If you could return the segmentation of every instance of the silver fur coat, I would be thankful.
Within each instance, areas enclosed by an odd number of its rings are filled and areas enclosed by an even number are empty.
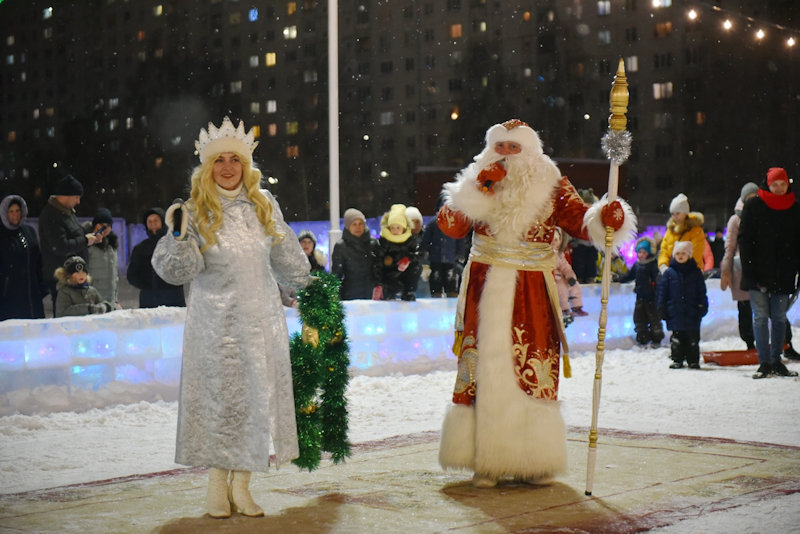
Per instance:
[[[273,205],[276,228],[286,236],[279,244],[265,233],[244,190],[233,201],[222,197],[223,223],[217,234],[218,243],[201,253],[201,239],[192,221],[188,224],[187,241],[178,241],[169,233],[159,240],[151,262],[157,274],[172,285],[189,284],[183,346],[176,452],[176,462],[185,465],[200,465],[232,470],[267,471],[272,440],[278,465],[297,457],[298,449],[287,326],[277,282],[298,289],[310,284],[309,263],[293,231],[284,221],[277,203],[269,192],[262,191]]]

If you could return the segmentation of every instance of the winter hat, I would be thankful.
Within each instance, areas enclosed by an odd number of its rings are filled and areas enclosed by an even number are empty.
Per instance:
[[[674,245],[672,256],[674,257],[677,253],[682,252],[686,252],[691,256],[693,252],[693,246],[691,241],[677,241]]]
[[[789,179],[786,171],[784,168],[776,167],[768,169],[766,181],[768,186],[777,181],[785,181],[788,185]]]
[[[413,206],[408,206],[405,211],[405,214],[408,220],[412,222],[415,221],[419,221],[421,225],[423,222],[423,218],[419,209]]]
[[[61,196],[81,196],[85,193],[83,187],[77,179],[71,175],[65,175],[57,184],[53,193],[54,195]]]
[[[312,231],[308,230],[302,230],[302,231],[298,233],[298,241],[302,241],[304,239],[310,239],[316,246],[317,240],[315,235]]]
[[[651,245],[649,240],[645,238],[640,240],[639,241],[635,246],[635,250],[638,254],[639,250],[645,250],[648,255],[652,254]]]
[[[486,147],[493,147],[497,142],[508,141],[515,142],[521,145],[526,152],[530,152],[534,154],[542,154],[541,142],[537,133],[526,123],[517,119],[512,119],[500,124],[496,124],[489,128],[486,133]]]
[[[752,182],[747,182],[742,188],[740,194],[740,198],[743,203],[749,196],[753,194],[757,194],[759,188],[758,185]]]
[[[71,256],[64,262],[63,267],[64,269],[70,276],[76,272],[87,271],[87,265],[85,261],[82,257],[78,256]]]
[[[366,225],[366,219],[363,213],[359,210],[355,208],[350,208],[345,211],[344,216],[344,228],[349,229],[350,225],[356,220],[362,220]]]
[[[680,213],[684,213],[688,214],[690,210],[688,199],[686,195],[682,193],[673,198],[670,204],[670,213],[673,214]]]
[[[96,213],[92,221],[92,227],[96,226],[98,224],[105,224],[111,226],[113,225],[113,219],[110,210],[103,208],[99,208]]]
[[[409,221],[406,215],[406,206],[402,204],[393,204],[388,213],[387,223],[386,226],[397,225],[401,226],[405,231],[409,226]]]

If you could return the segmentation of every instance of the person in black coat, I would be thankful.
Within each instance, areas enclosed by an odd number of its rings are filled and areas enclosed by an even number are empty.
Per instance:
[[[339,277],[342,282],[340,289],[341,300],[372,299],[378,300],[382,299],[380,281],[380,266],[377,262],[378,246],[377,240],[371,237],[369,230],[366,226],[366,220],[362,212],[354,208],[348,208],[344,214],[344,226],[342,239],[337,242],[332,251],[331,258],[331,273]]]
[[[448,236],[442,232],[434,217],[425,227],[422,233],[419,250],[420,254],[427,253],[431,269],[429,281],[430,287],[430,296],[435,297],[458,297],[459,275],[458,262],[463,261],[466,256],[465,238],[456,239]],[[437,211],[441,207],[442,201],[437,206]]]
[[[151,259],[157,243],[161,237],[166,234],[167,228],[164,223],[164,209],[153,207],[145,212],[144,219],[147,234],[147,238],[134,247],[131,254],[126,276],[129,283],[140,290],[139,303],[139,308],[152,308],[160,306],[169,306],[182,307],[186,305],[184,296],[183,287],[170,284],[165,281],[156,273],[151,264]]]
[[[767,171],[766,186],[759,189],[757,195],[746,202],[742,211],[738,241],[742,266],[741,288],[749,292],[751,305],[754,315],[754,327],[755,341],[760,366],[752,378],[763,378],[774,374],[782,376],[797,376],[798,372],[788,370],[781,360],[787,325],[786,314],[790,301],[790,296],[798,291],[798,277],[800,273],[800,210],[786,172],[783,168],[775,167]]]
[[[79,256],[86,260],[88,255],[88,247],[102,241],[102,237],[87,232],[79,222],[75,214],[75,207],[80,204],[83,188],[79,181],[71,175],[67,175],[58,182],[53,193],[39,215],[38,227],[43,263],[43,275],[48,286],[55,311],[57,292],[57,283],[54,273],[61,266],[68,257]]]
[[[26,202],[20,195],[8,195],[0,203],[0,220],[3,224],[0,228],[0,320],[16,318],[23,319],[36,319],[45,317],[42,299],[49,292],[43,277],[41,253],[37,236],[33,227],[24,223],[28,211]]]
[[[636,342],[643,346],[649,343],[654,347],[659,346],[664,336],[663,328],[656,303],[656,285],[659,274],[656,261],[654,240],[645,236],[637,240],[635,247],[638,259],[628,272],[620,278],[619,282],[627,282],[635,280],[634,292],[636,296],[633,318],[636,335]]]
[[[673,255],[668,267],[663,273],[657,284],[657,307],[666,321],[667,328],[672,331],[670,342],[672,363],[669,368],[676,369],[684,367],[684,360],[691,369],[699,369],[699,345],[701,321],[708,311],[708,302],[704,276],[692,256],[692,241],[676,241],[673,248]]]

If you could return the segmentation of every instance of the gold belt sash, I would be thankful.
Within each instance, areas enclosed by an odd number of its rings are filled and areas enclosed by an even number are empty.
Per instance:
[[[463,317],[466,298],[466,288],[469,283],[469,275],[471,263],[475,262],[511,268],[516,270],[535,271],[540,271],[544,273],[543,277],[552,310],[557,326],[557,331],[562,347],[563,369],[565,378],[571,377],[571,371],[568,354],[568,345],[565,333],[555,280],[552,273],[556,266],[557,260],[555,252],[549,243],[533,242],[520,242],[509,245],[500,243],[492,237],[474,233],[469,259],[464,271],[458,299],[455,326],[456,330],[455,353],[460,354],[460,338],[463,331]]]

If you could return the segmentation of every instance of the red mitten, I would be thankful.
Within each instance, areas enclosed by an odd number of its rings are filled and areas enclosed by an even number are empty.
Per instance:
[[[374,287],[372,296],[372,300],[383,300],[383,291],[382,286],[379,285]]]
[[[492,193],[492,188],[494,184],[502,180],[506,176],[507,172],[501,163],[495,162],[490,165],[481,171],[478,176],[478,184],[482,191],[489,193]]]
[[[609,226],[615,231],[620,229],[624,223],[625,217],[623,209],[619,201],[615,200],[602,207],[601,214],[601,220],[605,226]]]
[[[400,272],[402,272],[406,270],[410,263],[410,261],[408,257],[404,257],[397,262],[397,267]]]

